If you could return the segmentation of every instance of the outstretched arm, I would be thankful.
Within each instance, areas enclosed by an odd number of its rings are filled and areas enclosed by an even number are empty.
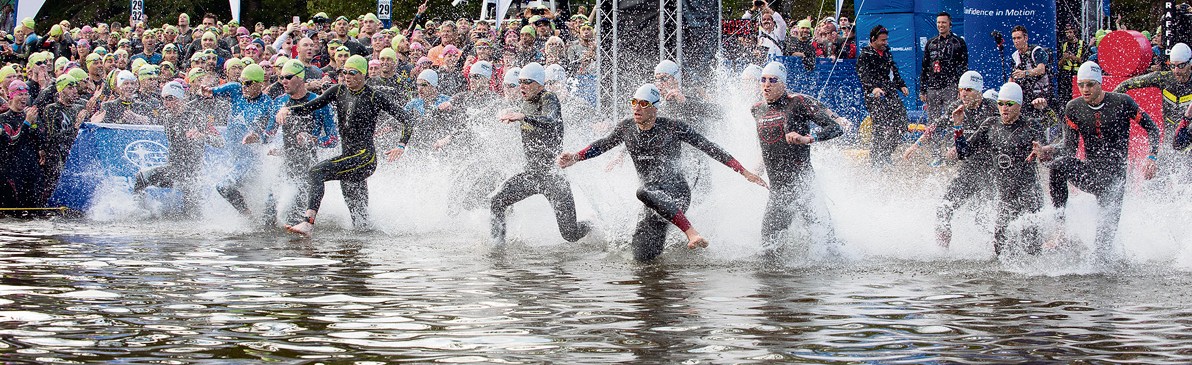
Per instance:
[[[718,145],[712,142],[702,135],[697,132],[688,125],[680,121],[674,121],[677,125],[677,134],[679,139],[702,151],[714,159],[724,164],[744,176],[747,180],[760,186],[768,188],[768,184],[760,177],[746,169],[730,154]]]
[[[597,140],[593,142],[588,146],[575,153],[564,153],[560,155],[557,162],[561,168],[566,168],[571,166],[580,161],[596,157],[612,149],[621,144],[624,140],[624,134],[627,133],[630,123],[626,122],[621,122],[605,137]]]

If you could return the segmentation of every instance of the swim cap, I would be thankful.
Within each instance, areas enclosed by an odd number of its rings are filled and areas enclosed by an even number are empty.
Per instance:
[[[231,58],[226,60],[224,64],[225,70],[227,70],[233,67],[243,67],[244,65],[239,58]]]
[[[363,57],[359,55],[353,55],[347,59],[344,65],[345,68],[352,69],[356,70],[363,74],[367,75],[367,70],[368,64],[367,60]]]
[[[241,74],[241,80],[257,82],[264,82],[264,71],[259,65],[255,64],[251,64],[247,66],[246,65]]]
[[[1080,66],[1077,75],[1077,80],[1080,81],[1091,80],[1100,83],[1102,82],[1102,70],[1097,63],[1091,61],[1087,61]]]
[[[654,74],[667,74],[679,79],[680,67],[674,62],[670,60],[664,60],[658,63],[654,69]]]
[[[522,67],[518,76],[520,80],[531,80],[541,85],[545,84],[545,71],[542,65],[536,62],[532,62]]]
[[[281,69],[281,75],[296,75],[300,77],[305,77],[305,66],[300,60],[294,59],[293,60],[289,60],[284,63]]]
[[[88,79],[89,76],[86,71],[80,68],[73,68],[66,72],[77,80],[75,81],[80,81]]]
[[[760,66],[750,64],[742,71],[741,75],[741,79],[747,81],[752,81],[756,82],[760,79],[762,70]]]
[[[438,78],[439,80],[438,74],[435,70],[431,69],[426,69],[421,72],[416,79],[427,81],[431,86],[438,87]]]
[[[984,89],[983,78],[978,72],[970,70],[961,75],[958,84],[958,88],[963,89],[967,88],[976,90],[980,91]]]
[[[1182,63],[1187,62],[1192,58],[1192,51],[1187,44],[1183,43],[1178,43],[1170,49],[1169,60],[1172,64],[1178,64]]]
[[[989,89],[984,92],[983,97],[983,98],[988,99],[995,101],[999,100],[998,99],[999,94],[997,90],[995,89]]]
[[[27,17],[21,20],[21,25],[27,28],[31,31],[33,31],[35,27],[35,22],[33,18],[31,17]]]
[[[59,93],[60,92],[67,87],[72,85],[78,81],[72,75],[68,74],[63,74],[65,75],[58,76],[55,81],[56,89]]]
[[[117,87],[121,86],[124,84],[129,82],[136,83],[137,79],[135,75],[130,71],[126,70],[122,70],[117,73],[116,77],[116,81]]]
[[[481,75],[487,78],[491,78],[493,66],[487,61],[477,61],[470,66],[469,75]]]
[[[51,37],[55,37],[59,36],[63,34],[63,30],[61,25],[56,24],[51,27],[50,32]]]
[[[546,68],[545,72],[547,81],[565,81],[568,77],[566,70],[561,66],[557,64],[552,64]]]
[[[782,83],[785,83],[787,78],[787,72],[786,68],[782,63],[771,61],[765,66],[761,72],[761,76],[774,76],[779,78]]]
[[[520,68],[515,67],[505,71],[503,78],[503,84],[508,85],[518,85],[519,79]]]
[[[633,95],[633,98],[639,100],[645,100],[649,102],[653,105],[655,105],[661,101],[661,94],[659,89],[652,83],[647,83],[638,88]]]
[[[998,101],[1012,101],[1022,105],[1023,101],[1023,92],[1021,86],[1013,81],[1008,83],[1004,84],[998,93]]]
[[[158,74],[158,68],[153,65],[144,65],[138,69],[137,73],[138,79],[143,80],[153,77],[156,77]]]
[[[187,81],[190,83],[196,83],[202,78],[206,76],[207,74],[205,70],[201,68],[193,68],[187,75]]]
[[[385,48],[381,50],[380,55],[380,59],[385,59],[396,60],[397,58],[396,52],[393,49],[389,48]]]

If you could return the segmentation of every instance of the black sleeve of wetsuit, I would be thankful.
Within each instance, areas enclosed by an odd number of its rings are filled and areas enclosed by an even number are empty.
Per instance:
[[[815,141],[826,141],[843,135],[843,130],[836,122],[834,117],[835,113],[831,112],[823,103],[816,99],[805,96],[804,102],[808,112],[813,122],[822,128],[813,137]],[[794,119],[788,118],[788,122]]]
[[[632,123],[627,120],[617,124],[615,128],[607,136],[593,142],[587,147],[581,150],[578,154],[581,160],[584,160],[596,157],[612,149],[621,144],[624,140],[624,134],[627,133],[628,128]]]
[[[1184,117],[1177,130],[1176,134],[1173,139],[1173,149],[1177,151],[1182,151],[1192,145],[1192,131],[1187,130],[1191,119]]]
[[[326,90],[314,99],[306,103],[289,106],[292,113],[299,115],[308,115],[321,108],[330,104],[335,98],[342,85],[336,84]]]
[[[1149,114],[1142,110],[1132,98],[1127,98],[1128,104],[1127,111],[1135,114],[1139,121],[1139,125],[1147,132],[1150,151],[1150,155],[1157,156],[1160,142],[1160,130]]]
[[[408,145],[413,130],[411,121],[415,119],[401,107],[394,103],[391,99],[387,98],[372,90],[373,100],[377,102],[379,107],[384,111],[391,115],[397,122],[402,124],[402,136],[399,142],[404,145]]]
[[[536,128],[545,128],[560,123],[561,119],[561,107],[558,99],[552,94],[542,94],[542,99],[543,106],[541,115],[525,115],[523,120],[529,124]]]
[[[728,163],[736,159],[722,148],[697,132],[687,124],[681,121],[674,120],[670,123],[674,123],[677,137],[681,140],[698,149],[714,159],[728,166],[733,167]]]
[[[988,135],[991,123],[983,123],[973,135],[969,137],[966,137],[962,135],[956,139],[958,159],[963,160],[973,155],[975,150],[983,149],[991,145]]]
[[[1051,145],[1056,151],[1056,156],[1074,156],[1078,147],[1078,140],[1080,136],[1080,132],[1077,128],[1076,124],[1073,122],[1071,113],[1068,107],[1065,107],[1064,118],[1064,126],[1062,130],[1061,138]]]

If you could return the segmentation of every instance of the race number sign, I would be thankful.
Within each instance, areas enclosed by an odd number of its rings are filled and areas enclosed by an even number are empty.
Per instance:
[[[133,22],[142,22],[146,20],[146,17],[144,11],[144,0],[130,0],[130,25]]]
[[[378,17],[386,28],[390,26],[391,18],[392,5],[392,0],[378,0],[377,5],[377,9],[376,13]]]

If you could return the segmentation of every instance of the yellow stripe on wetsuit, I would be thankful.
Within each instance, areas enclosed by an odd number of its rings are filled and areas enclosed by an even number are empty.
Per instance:
[[[337,174],[343,174],[348,173],[373,164],[376,159],[375,153],[370,156],[370,158],[362,164],[348,169],[337,172]],[[332,161],[333,163],[337,163],[345,161],[351,159],[356,158],[368,153],[370,151],[367,149],[362,149],[357,154]]]

